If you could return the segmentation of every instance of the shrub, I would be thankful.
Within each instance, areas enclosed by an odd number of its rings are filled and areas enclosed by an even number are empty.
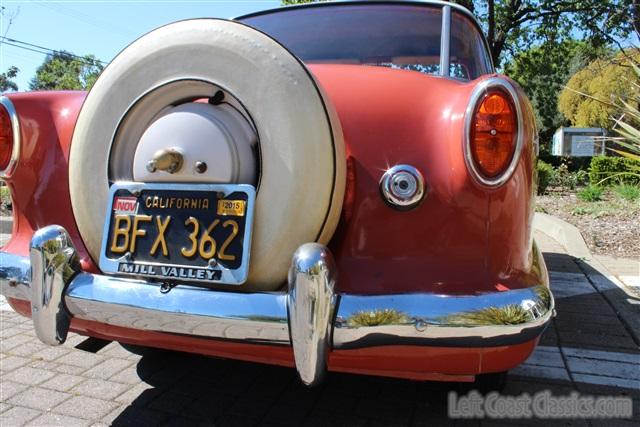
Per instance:
[[[566,190],[574,190],[577,186],[585,184],[587,181],[588,175],[586,171],[582,170],[578,170],[574,172],[571,172],[567,164],[563,163],[555,169],[555,170],[551,184],[555,186],[560,187]]]
[[[593,202],[598,201],[602,199],[603,189],[604,188],[593,185],[589,185],[577,193],[579,199],[588,202]]]
[[[640,199],[640,187],[632,185],[626,184],[620,184],[614,187],[614,192],[622,198],[629,201],[634,201]]]
[[[611,157],[599,156],[593,158],[589,169],[589,180],[592,185],[604,185],[606,186],[618,184],[623,184],[636,185],[640,184],[640,179],[637,174],[637,171],[640,166],[640,161],[629,158],[621,157]]]
[[[547,188],[553,179],[554,171],[553,167],[549,164],[541,160],[538,160],[537,165],[537,194],[541,195],[544,194]]]
[[[10,208],[12,203],[10,194],[9,189],[7,186],[0,182],[0,207]]]

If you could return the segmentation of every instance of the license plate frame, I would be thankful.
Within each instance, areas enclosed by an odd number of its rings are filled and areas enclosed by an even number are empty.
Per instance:
[[[170,283],[179,282],[213,285],[217,284],[242,285],[248,277],[255,202],[255,188],[247,184],[193,184],[120,182],[113,183],[110,189],[103,231],[99,265],[103,273],[113,275],[126,275],[153,281]],[[168,261],[162,248],[166,248],[169,259],[179,250],[183,250],[178,242],[171,242],[163,235],[164,245],[159,245],[160,261],[152,259],[152,254],[116,253],[112,249],[123,249],[119,243],[125,240],[124,234],[115,237],[113,228],[116,215],[129,217],[130,224],[142,208],[142,215],[154,218],[141,227],[148,234],[137,237],[137,241],[156,240],[160,232],[159,227],[163,221],[157,211],[174,212],[178,206],[165,197],[165,206],[146,206],[148,197],[161,197],[172,193],[175,201],[181,193],[184,200],[191,199],[196,206],[203,205],[207,199],[207,208],[186,208],[175,217],[180,219],[188,215],[200,223],[203,216],[208,215],[208,222],[198,225],[200,229],[194,238],[199,243],[205,233],[206,224],[220,220],[211,233],[222,233],[222,223],[233,231],[238,227],[237,242],[233,238],[228,246],[234,253],[235,259],[231,261],[217,259],[213,266],[198,252],[189,260],[181,251],[179,256]],[[191,224],[191,229],[184,222],[182,232],[176,229],[174,234],[185,234],[181,243],[193,245],[189,237],[189,231],[194,232],[197,225]],[[221,242],[216,242],[217,249],[213,250],[215,259],[220,255]],[[167,220],[167,227],[180,227],[178,221]],[[214,249],[208,241],[203,248]],[[220,207],[218,201],[232,201],[237,203],[222,203]],[[138,247],[134,244],[132,249],[137,252]],[[114,205],[117,199],[118,213]],[[236,263],[238,254],[242,258]],[[131,234],[125,241],[130,242]],[[124,245],[131,248],[130,243]]]

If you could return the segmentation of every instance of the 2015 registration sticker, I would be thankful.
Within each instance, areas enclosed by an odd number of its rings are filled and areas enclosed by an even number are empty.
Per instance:
[[[246,202],[243,200],[219,200],[217,208],[217,214],[225,216],[244,216],[245,212]]]

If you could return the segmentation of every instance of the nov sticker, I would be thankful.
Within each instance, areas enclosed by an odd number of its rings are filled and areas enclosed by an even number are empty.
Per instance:
[[[138,204],[136,197],[116,197],[113,203],[113,210],[118,214],[123,214],[127,215],[132,214],[137,214]]]

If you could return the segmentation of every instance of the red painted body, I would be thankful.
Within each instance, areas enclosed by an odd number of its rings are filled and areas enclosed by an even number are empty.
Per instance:
[[[535,158],[532,139],[526,140],[515,173],[505,185],[497,189],[486,189],[475,183],[469,175],[463,156],[463,120],[472,90],[480,80],[465,82],[412,72],[378,67],[339,65],[310,65],[311,70],[335,106],[344,132],[349,166],[345,204],[340,225],[330,245],[340,270],[337,292],[359,294],[430,292],[445,294],[471,294],[507,288],[520,288],[546,282],[545,272],[535,267],[531,229],[534,187],[533,167]],[[12,193],[15,219],[13,237],[3,250],[26,256],[33,231],[51,224],[61,224],[69,233],[81,257],[85,271],[99,272],[95,262],[91,260],[79,234],[72,213],[68,187],[68,156],[75,121],[85,96],[84,92],[46,92],[9,95],[20,117],[22,149],[15,175],[7,181]],[[470,381],[475,374],[508,370],[526,359],[536,344],[535,340],[520,345],[488,348],[409,347],[374,347],[366,349],[332,351],[329,362],[329,370],[422,379]],[[72,330],[83,334],[131,343],[288,366],[293,366],[292,348],[227,342],[116,327],[73,319]],[[411,164],[423,173],[428,193],[419,207],[406,213],[392,209],[380,198],[378,182],[387,167],[402,163]],[[22,314],[29,315],[28,304],[12,299],[11,304]],[[532,136],[530,116],[525,113],[527,134]]]
[[[340,268],[340,291],[348,293],[376,294],[424,291],[452,294],[469,294],[485,291],[495,291],[498,283],[510,288],[528,287],[540,282],[540,278],[531,274],[532,258],[531,222],[533,217],[533,141],[526,141],[518,167],[507,184],[496,190],[488,190],[476,184],[468,173],[463,154],[463,120],[472,90],[480,80],[465,82],[412,72],[384,68],[341,65],[310,65],[311,69],[335,105],[340,118],[349,154],[352,179],[348,183],[347,192],[350,196],[343,221],[331,244]],[[396,164],[409,164],[419,169],[426,179],[427,195],[420,206],[408,212],[399,212],[388,207],[380,197],[378,184],[385,169]]]

